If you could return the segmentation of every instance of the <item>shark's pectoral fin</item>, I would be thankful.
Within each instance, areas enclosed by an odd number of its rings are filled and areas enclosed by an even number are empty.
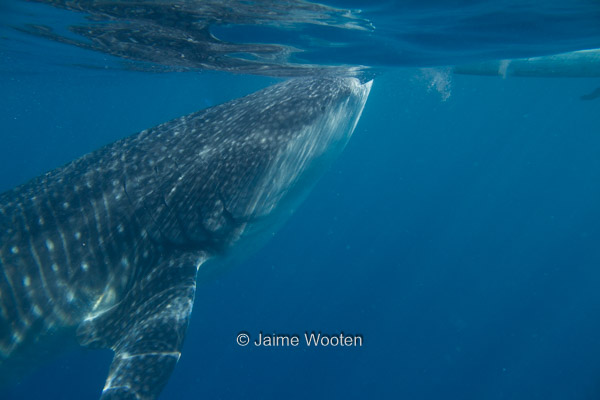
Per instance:
[[[89,318],[80,325],[77,332],[80,343],[87,346],[111,348],[115,353],[106,382],[101,399],[132,399],[141,400],[156,398],[166,383],[179,358],[193,303],[198,259],[188,256],[183,256],[179,258],[167,260],[159,265],[147,276],[141,279],[117,306],[98,316]]]

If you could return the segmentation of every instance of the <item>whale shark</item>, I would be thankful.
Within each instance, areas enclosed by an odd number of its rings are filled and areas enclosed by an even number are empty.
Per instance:
[[[0,195],[0,374],[4,374],[19,363],[28,362],[37,349],[56,344],[56,337],[69,336],[85,347],[111,349],[114,354],[100,399],[157,399],[178,362],[193,304],[198,270],[215,266],[234,254],[244,254],[266,240],[297,207],[326,168],[343,149],[355,129],[369,94],[372,81],[364,83],[355,77],[294,78],[249,95],[165,123],[110,144]]]
[[[471,75],[500,76],[505,78],[510,76],[521,77],[556,77],[560,78],[571,77],[586,77],[591,78],[596,77],[600,77],[600,49],[589,49],[551,55],[535,57],[504,60],[493,60],[471,64],[462,65],[458,65],[452,68],[454,74]]]

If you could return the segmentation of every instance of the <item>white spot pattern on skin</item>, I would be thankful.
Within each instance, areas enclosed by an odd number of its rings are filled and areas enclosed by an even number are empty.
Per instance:
[[[47,249],[51,252],[54,250],[54,244],[50,239],[46,239],[46,245]]]
[[[25,276],[23,279],[23,286],[28,287],[30,286],[31,280],[29,276]]]
[[[83,262],[81,265],[81,268],[84,272],[88,270],[89,268],[89,266],[87,262]]]
[[[19,248],[16,246],[12,246],[11,249],[11,253],[14,254],[18,254],[19,252]]]
[[[21,333],[17,332],[13,332],[12,337],[13,342],[18,343],[20,343],[23,339],[23,337]]]

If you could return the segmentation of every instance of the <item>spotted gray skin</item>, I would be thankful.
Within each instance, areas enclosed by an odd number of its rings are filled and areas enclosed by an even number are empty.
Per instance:
[[[297,204],[326,165],[342,150],[358,121],[372,84],[361,84],[356,78],[334,78],[289,80],[236,100],[170,121],[112,144],[0,195],[0,369],[58,333],[71,330],[83,346],[112,349],[115,353],[101,399],[154,399],[160,394],[178,360],[193,303],[197,271],[206,262],[230,253],[232,246],[247,238],[256,238],[271,231]]]

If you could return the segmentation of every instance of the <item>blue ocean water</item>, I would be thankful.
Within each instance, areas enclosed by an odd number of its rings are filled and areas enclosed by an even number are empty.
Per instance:
[[[247,42],[268,43],[274,29],[284,32],[278,43],[306,49],[297,60],[324,65],[335,63],[371,66],[377,71],[371,94],[351,142],[293,217],[268,244],[242,263],[199,282],[192,318],[181,359],[161,399],[390,398],[421,399],[600,399],[600,245],[600,99],[582,101],[580,97],[600,87],[600,78],[529,78],[453,75],[447,65],[550,54],[600,47],[600,6],[595,2],[445,2],[327,2],[338,8],[364,9],[360,17],[373,23],[375,30],[344,30],[318,25],[253,27],[229,25],[214,28],[218,38],[234,42],[253,31]],[[202,70],[156,72],[120,68],[118,58],[13,30],[29,17],[53,27],[67,11],[30,3],[0,4],[2,30],[0,121],[0,189],[6,190],[114,140],[187,113],[250,93],[282,78]],[[1,399],[96,399],[102,389],[111,357],[109,352],[75,348],[0,391]],[[298,333],[311,332],[361,334],[365,340],[362,347],[276,348],[239,347],[235,336],[240,332]],[[325,51],[328,43],[345,43],[338,51]]]

